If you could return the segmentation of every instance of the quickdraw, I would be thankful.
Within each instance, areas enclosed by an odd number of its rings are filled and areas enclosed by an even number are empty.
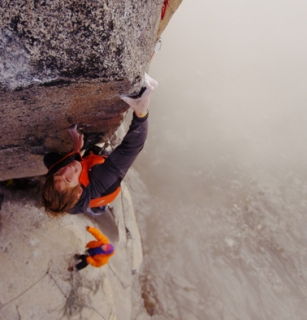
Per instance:
[[[159,37],[155,44],[153,53],[152,54],[150,60],[152,60],[153,56],[154,56],[155,52],[159,52],[161,50],[162,46],[162,41],[161,37]]]

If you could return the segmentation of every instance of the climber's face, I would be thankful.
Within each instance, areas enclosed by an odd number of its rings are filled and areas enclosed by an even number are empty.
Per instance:
[[[70,188],[76,187],[79,183],[79,177],[81,173],[82,169],[82,164],[78,161],[74,160],[74,161],[62,168],[57,171],[54,175],[54,183],[55,189],[61,192],[63,192]]]

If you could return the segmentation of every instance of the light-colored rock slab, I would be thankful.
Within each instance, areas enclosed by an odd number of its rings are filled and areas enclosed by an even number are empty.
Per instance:
[[[123,184],[122,194],[116,199],[111,208],[105,215],[95,218],[83,214],[75,216],[67,215],[58,219],[49,219],[43,211],[32,200],[26,200],[20,192],[8,192],[7,189],[1,191],[5,195],[0,214],[1,220],[0,243],[0,258],[1,262],[0,275],[1,282],[0,291],[0,318],[4,320],[23,319],[27,320],[82,319],[116,319],[121,320],[131,319],[133,282],[138,279],[133,275],[142,262],[142,252],[139,233],[135,220],[133,207],[127,187]],[[85,229],[86,225],[93,225],[98,228],[109,237],[116,247],[116,254],[110,259],[109,264],[100,268],[88,267],[78,272],[68,272],[68,267],[74,264],[73,255],[84,250],[85,244],[93,238]],[[139,298],[140,304],[132,307],[143,309]]]

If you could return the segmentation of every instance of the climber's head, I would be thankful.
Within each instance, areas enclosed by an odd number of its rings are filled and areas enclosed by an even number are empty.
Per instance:
[[[68,212],[78,201],[82,193],[82,188],[79,182],[79,178],[82,168],[81,163],[74,160],[69,164],[61,168],[56,172],[52,175],[47,178],[44,185],[42,189],[42,202],[44,206],[47,213],[53,216],[59,216],[64,214]]]
[[[44,159],[44,163],[48,170],[45,183],[42,189],[42,202],[47,213],[53,216],[59,216],[68,212],[76,204],[82,193],[82,188],[79,182],[79,177],[82,170],[82,166],[80,162],[81,158],[80,154],[76,150],[66,155],[54,152],[45,155]]]
[[[52,176],[47,178],[43,186],[41,195],[42,203],[45,208],[45,210],[49,215],[54,216],[60,216],[65,214],[72,208],[73,208],[78,201],[82,192],[82,187],[78,184],[76,187],[68,188],[64,191],[60,191],[56,189],[54,182],[54,177]]]
[[[73,160],[72,162],[61,168],[57,171],[54,173],[53,177],[54,185],[55,189],[59,191],[60,192],[64,192],[68,189],[70,189],[75,187],[80,184],[79,183],[79,177],[81,173],[82,169],[82,165],[79,161]]]
[[[101,247],[105,254],[112,254],[114,251],[114,246],[111,244],[103,244]]]

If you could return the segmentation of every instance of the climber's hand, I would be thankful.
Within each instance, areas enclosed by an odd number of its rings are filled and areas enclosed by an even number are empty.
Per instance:
[[[144,78],[145,82],[144,84],[146,88],[146,89],[140,98],[134,99],[127,96],[121,96],[120,98],[124,101],[133,109],[137,117],[142,117],[147,114],[150,101],[154,91],[158,85],[158,82],[145,73],[145,77]]]
[[[69,132],[72,138],[73,142],[73,150],[80,152],[81,148],[82,149],[84,142],[84,136],[83,134],[78,132],[77,130],[77,126],[76,124],[74,125],[68,129]]]

